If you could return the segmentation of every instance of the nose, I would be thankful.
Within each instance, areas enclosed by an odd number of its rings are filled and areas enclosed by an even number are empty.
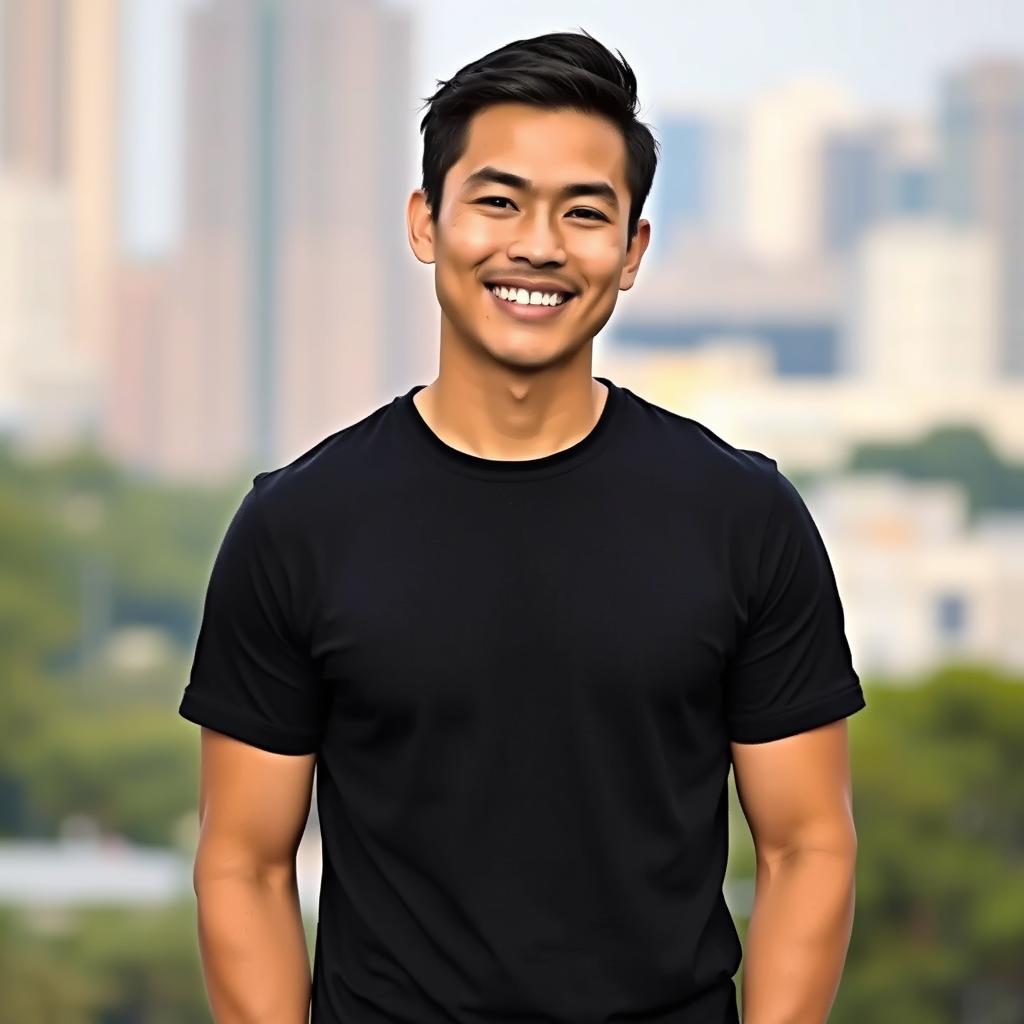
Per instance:
[[[525,259],[535,266],[555,265],[559,266],[564,264],[566,258],[560,232],[552,228],[550,221],[543,210],[536,210],[533,215],[520,219],[521,229],[518,233],[516,240],[509,245],[508,252],[509,258],[515,260]]]

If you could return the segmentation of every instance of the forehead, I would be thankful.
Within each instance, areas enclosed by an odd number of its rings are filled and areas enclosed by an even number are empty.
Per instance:
[[[612,121],[600,115],[565,109],[554,110],[537,108],[524,104],[509,103],[490,106],[477,113],[469,122],[465,151],[449,172],[449,179],[459,186],[474,171],[487,164],[497,166],[535,181],[540,188],[555,187],[565,181],[587,180],[604,177],[619,191],[626,192],[626,148],[622,133]]]

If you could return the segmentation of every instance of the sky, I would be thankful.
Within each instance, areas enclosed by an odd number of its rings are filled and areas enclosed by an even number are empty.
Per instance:
[[[714,103],[741,102],[797,71],[831,76],[867,103],[908,112],[927,110],[940,72],[983,50],[1024,55],[1024,3],[1019,0],[782,0],[560,0],[518,0],[502,18],[495,18],[475,0],[389,0],[388,6],[406,8],[418,14],[419,34],[415,72],[418,95],[432,90],[433,78],[446,78],[469,61],[509,41],[551,31],[575,31],[582,27],[611,49],[619,49],[637,73],[642,101],[646,107],[671,98]]]
[[[180,220],[182,175],[180,156],[184,126],[183,66],[184,62],[184,12],[187,6],[182,0],[123,0],[119,58],[120,80],[125,84],[120,93],[125,131],[121,137],[119,159],[121,171],[118,199],[125,246],[136,257],[160,254],[174,241]]]
[[[409,10],[415,17],[411,102],[409,116],[411,189],[420,150],[419,103],[464,64],[510,41],[552,31],[586,31],[626,58],[638,76],[642,120],[655,120],[659,108],[674,104],[737,105],[797,74],[830,77],[869,109],[926,114],[933,108],[942,73],[982,54],[1024,57],[1024,0],[775,0],[518,0],[513,6],[488,8],[475,0],[383,0],[387,7]],[[181,89],[183,70],[182,19],[187,8],[205,0],[126,0],[126,29],[122,51],[125,111],[131,140],[122,153],[122,219],[126,248],[137,254],[156,253],[173,243],[180,212]]]

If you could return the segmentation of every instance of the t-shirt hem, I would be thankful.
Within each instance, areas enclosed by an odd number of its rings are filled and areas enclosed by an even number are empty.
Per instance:
[[[248,744],[273,753],[298,755],[318,752],[320,738],[318,734],[306,732],[285,730],[256,721],[240,713],[236,709],[228,708],[197,694],[186,687],[177,713],[187,721],[216,730]]]
[[[750,743],[761,743],[783,738],[828,724],[850,715],[867,706],[861,683],[857,681],[852,685],[797,708],[764,717],[730,720],[730,739],[735,742]]]

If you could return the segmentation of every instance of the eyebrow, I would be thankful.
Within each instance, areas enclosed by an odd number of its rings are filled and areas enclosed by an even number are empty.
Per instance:
[[[463,187],[467,188],[484,183],[493,183],[528,192],[534,191],[533,182],[518,175],[487,165],[467,177]],[[570,183],[560,190],[560,196],[566,198],[585,196],[595,196],[604,200],[617,211],[619,206],[618,199],[613,186],[603,181]]]

